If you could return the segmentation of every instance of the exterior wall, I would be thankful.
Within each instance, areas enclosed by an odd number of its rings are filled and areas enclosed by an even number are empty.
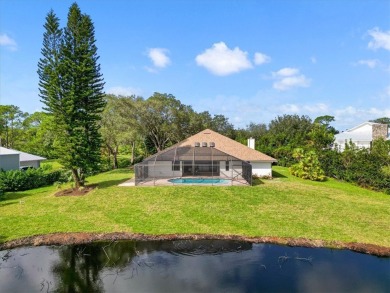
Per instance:
[[[182,175],[182,164],[180,168],[181,170],[179,171],[172,171],[172,161],[158,161],[154,162],[148,162],[148,177],[162,178],[167,177],[179,177]]]
[[[230,164],[231,164],[229,161],[229,171],[226,171],[226,161],[220,161],[220,177],[231,177],[231,168]]]
[[[242,162],[240,161],[232,161],[231,164],[229,171],[230,171],[230,176],[234,176],[232,177],[235,178],[241,179],[242,177],[242,171],[243,173],[242,166]]]
[[[24,166],[30,166],[34,168],[39,168],[40,166],[40,161],[36,160],[32,161],[20,161],[20,165],[21,167]]]
[[[242,168],[242,162],[240,161],[229,161],[229,171],[226,171],[226,161],[221,161],[219,162],[220,166],[220,177],[226,177],[230,178],[238,176],[237,178],[242,178],[242,175],[241,175],[243,171]]]
[[[348,139],[347,140],[343,139],[345,140],[336,140],[335,143],[337,143],[338,149],[341,152],[345,150],[345,144],[350,142],[351,141],[359,148],[370,148],[371,146],[371,141],[356,140],[350,139],[352,140]]]
[[[0,169],[3,169],[4,171],[13,170],[19,170],[19,154],[0,154]]]
[[[272,177],[272,163],[266,162],[250,162],[252,166],[252,175],[256,175],[260,177],[264,176],[268,176]]]

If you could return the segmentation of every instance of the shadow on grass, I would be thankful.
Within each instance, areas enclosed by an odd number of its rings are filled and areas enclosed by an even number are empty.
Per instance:
[[[1,200],[0,203],[0,208],[3,207],[14,204],[17,202],[11,202],[3,203]]]
[[[129,168],[120,168],[122,169],[117,169],[108,171],[105,173],[112,174],[130,174],[132,170]]]
[[[121,179],[119,180],[111,180],[100,182],[98,184],[99,189],[104,188],[113,187],[111,186],[116,186],[130,179]]]
[[[35,193],[24,192],[26,191],[21,191],[19,192],[8,192],[0,198],[0,207],[18,203],[16,200],[19,200],[25,197],[27,197],[32,195]],[[9,202],[9,201],[13,201],[14,202]]]
[[[272,176],[275,178],[288,178],[286,176],[276,171],[272,170]]]
[[[252,186],[258,186],[264,184],[264,183],[261,179],[257,178],[253,179],[252,180]]]

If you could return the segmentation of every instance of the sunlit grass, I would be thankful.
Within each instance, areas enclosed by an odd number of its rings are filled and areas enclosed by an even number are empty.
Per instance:
[[[128,169],[121,169],[101,174],[88,178],[90,184],[98,184],[98,188],[86,196],[72,197],[55,197],[56,187],[48,187],[22,192],[8,193],[0,202],[0,242],[26,236],[57,232],[128,232],[152,234],[199,233],[222,234],[226,235],[298,237],[331,241],[358,242],[390,246],[390,196],[358,187],[331,179],[325,182],[310,182],[290,176],[286,168],[274,167],[276,178],[272,180],[262,180],[262,184],[251,187],[232,186],[228,187],[183,186],[177,187],[121,187],[117,185],[134,175]]]

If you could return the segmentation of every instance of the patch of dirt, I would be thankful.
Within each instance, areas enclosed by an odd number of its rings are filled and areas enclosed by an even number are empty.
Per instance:
[[[266,243],[293,246],[309,247],[318,248],[322,247],[340,249],[348,249],[357,252],[384,257],[390,257],[390,247],[385,247],[371,244],[357,243],[346,243],[335,241],[312,240],[303,238],[299,238],[261,237],[246,237],[234,235],[193,234],[178,234],[156,235],[152,235],[133,233],[118,232],[114,233],[58,233],[32,236],[10,241],[0,245],[0,250],[9,249],[22,246],[62,245],[83,244],[99,241],[135,240],[140,241],[184,240],[229,240],[244,241],[254,243]]]
[[[53,195],[57,196],[82,196],[87,194],[91,191],[95,189],[98,185],[96,184],[92,185],[88,185],[77,189],[78,188],[71,188],[59,191]]]

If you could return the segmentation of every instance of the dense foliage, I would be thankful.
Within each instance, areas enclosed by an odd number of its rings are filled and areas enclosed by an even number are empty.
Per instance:
[[[16,170],[4,171],[0,171],[0,190],[7,191],[19,191],[32,189],[44,186],[52,185],[56,182],[66,182],[67,180],[63,171],[59,170],[49,172],[45,172],[41,167],[37,169],[29,169],[25,171]]]
[[[390,194],[390,143],[382,139],[378,139],[373,142],[372,149],[363,148],[359,149],[352,143],[347,144],[344,152],[339,152],[332,150],[328,150],[321,153],[320,158],[321,167],[324,169],[326,175],[337,179],[355,183],[360,186],[386,192]]]

